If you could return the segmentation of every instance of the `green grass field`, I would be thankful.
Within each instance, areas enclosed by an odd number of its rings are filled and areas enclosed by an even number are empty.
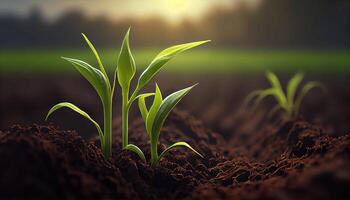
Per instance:
[[[166,72],[193,72],[197,73],[214,72],[220,73],[237,72],[257,72],[264,71],[268,69],[276,71],[290,72],[301,71],[333,72],[350,73],[350,50],[268,50],[214,49],[199,49],[184,53],[169,63]],[[83,59],[96,67],[96,62],[90,50],[48,49],[20,50],[3,50],[0,50],[0,73],[35,73],[40,72],[45,73],[68,72],[74,72],[74,69],[66,62],[60,58],[62,56]],[[160,50],[154,49],[138,49],[133,51],[138,69],[145,68]],[[114,69],[118,54],[118,50],[107,49],[100,52],[102,58],[106,67],[110,70]]]

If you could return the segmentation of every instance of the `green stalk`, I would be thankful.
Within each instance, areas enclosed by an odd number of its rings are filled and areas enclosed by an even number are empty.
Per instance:
[[[129,95],[129,86],[128,88],[122,89],[122,148],[124,149],[128,144],[128,121],[129,111],[132,104],[136,97],[138,92],[139,92],[139,89],[137,87],[135,90],[132,94],[130,98],[131,99],[128,99]]]
[[[157,141],[155,140],[151,140],[151,166],[153,167],[157,166],[158,162],[158,154]]]
[[[105,158],[109,158],[112,152],[112,101],[110,101],[106,104],[108,105],[104,105],[104,142],[103,147],[102,147]]]
[[[297,117],[297,115],[294,111],[294,107],[295,103],[293,101],[289,101],[291,102],[288,102],[287,106],[288,110],[287,108],[287,114],[290,118],[295,117]]]
[[[126,90],[122,89],[122,148],[124,149],[128,144],[128,114],[130,106],[128,100],[129,93],[129,89],[127,88]]]

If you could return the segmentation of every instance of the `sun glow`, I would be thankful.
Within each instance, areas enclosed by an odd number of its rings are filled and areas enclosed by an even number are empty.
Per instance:
[[[158,0],[156,1],[160,4],[161,10],[162,8],[163,13],[167,15],[168,19],[174,22],[180,21],[182,19],[186,17],[194,17],[192,16],[196,13],[192,11],[193,7],[191,7],[191,1],[187,0]]]
[[[169,7],[174,8],[182,8],[186,7],[186,4],[187,6],[189,1],[187,0],[160,0],[163,2],[169,6]]]
[[[36,6],[43,10],[44,15],[49,19],[54,19],[66,12],[72,10],[81,10],[85,15],[92,16],[96,16],[101,15],[110,17],[114,19],[129,18],[143,18],[151,16],[158,16],[172,23],[180,23],[184,19],[195,20],[199,19],[208,11],[218,6],[232,6],[239,2],[250,2],[255,3],[261,0],[108,0],[94,1],[78,0],[74,1],[68,0],[37,0],[38,2]],[[3,1],[13,2],[13,0],[5,0]],[[29,3],[25,6],[30,8]],[[20,7],[16,8],[20,10]]]

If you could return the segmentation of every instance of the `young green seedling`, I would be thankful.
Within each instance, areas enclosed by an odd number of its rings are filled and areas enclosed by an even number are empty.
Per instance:
[[[59,103],[52,107],[47,114],[46,119],[54,112],[59,109],[65,107],[69,108],[85,117],[93,123],[97,129],[99,136],[102,150],[104,155],[106,159],[110,157],[111,153],[112,145],[112,101],[114,90],[115,76],[114,81],[112,88],[106,72],[99,55],[93,45],[86,36],[82,34],[85,40],[94,54],[97,60],[100,70],[91,66],[87,63],[83,61],[77,59],[62,57],[65,60],[69,62],[79,71],[81,75],[85,77],[88,81],[94,88],[99,96],[102,103],[104,116],[104,127],[103,132],[98,123],[90,117],[87,113],[76,106],[70,103],[66,102]]]
[[[177,142],[173,144],[168,147],[160,154],[158,154],[158,150],[157,146],[160,134],[160,131],[166,119],[170,112],[176,105],[195,85],[178,91],[171,94],[163,100],[161,92],[158,86],[156,84],[156,89],[155,93],[142,94],[138,100],[139,108],[143,119],[145,123],[146,131],[150,139],[151,153],[151,158],[150,163],[153,167],[157,166],[160,160],[164,155],[165,153],[174,148],[182,146],[188,148],[200,156],[203,157],[203,156],[191,147],[188,143],[184,142]],[[145,98],[150,96],[154,94],[154,99],[152,104],[149,110],[148,110],[145,102]],[[139,156],[144,159],[144,156],[142,152],[139,152]]]
[[[296,98],[296,93],[299,86],[300,85],[304,75],[300,73],[295,74],[289,81],[286,88],[286,93],[282,88],[280,82],[278,78],[273,72],[267,71],[266,73],[266,77],[270,83],[272,87],[262,90],[257,90],[250,93],[246,98],[243,104],[243,107],[247,107],[247,106],[255,97],[255,101],[253,105],[253,109],[255,109],[261,101],[265,98],[269,96],[273,96],[277,102],[277,105],[270,111],[269,116],[271,116],[281,109],[284,110],[289,117],[295,117],[298,115],[301,103],[305,95],[312,89],[316,87],[324,88],[322,84],[318,82],[314,81],[309,82],[302,86],[301,91]]]
[[[178,54],[187,50],[208,42],[209,40],[205,41],[201,41],[183,44],[173,46],[162,51],[157,55],[149,65],[143,72],[138,79],[136,87],[131,96],[129,97],[130,84],[136,72],[136,67],[135,62],[130,49],[129,43],[129,39],[130,27],[124,38],[118,60],[116,73],[117,73],[119,85],[121,86],[122,94],[122,145],[123,149],[128,149],[133,151],[137,148],[133,144],[131,148],[128,143],[128,115],[130,108],[132,104],[136,99],[140,97],[138,95],[141,89],[160,71],[162,67]]]

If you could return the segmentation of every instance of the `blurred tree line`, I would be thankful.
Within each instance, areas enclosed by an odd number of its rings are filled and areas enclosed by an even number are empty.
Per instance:
[[[92,18],[87,17],[80,11],[72,11],[65,14],[53,22],[49,22],[44,19],[39,9],[33,9],[28,19],[10,15],[0,17],[0,48],[33,47],[76,47],[82,44],[80,33],[84,32],[98,45],[109,47],[119,46],[124,33],[131,24],[133,28],[132,37],[132,45],[146,47],[160,46],[202,39],[212,39],[215,46],[248,48],[252,47],[273,48],[350,48],[350,0],[263,0],[257,8],[252,8],[243,3],[230,8],[217,7],[212,9],[198,23],[186,19],[177,25],[170,24],[158,17],[123,19],[115,22],[103,16]]]

